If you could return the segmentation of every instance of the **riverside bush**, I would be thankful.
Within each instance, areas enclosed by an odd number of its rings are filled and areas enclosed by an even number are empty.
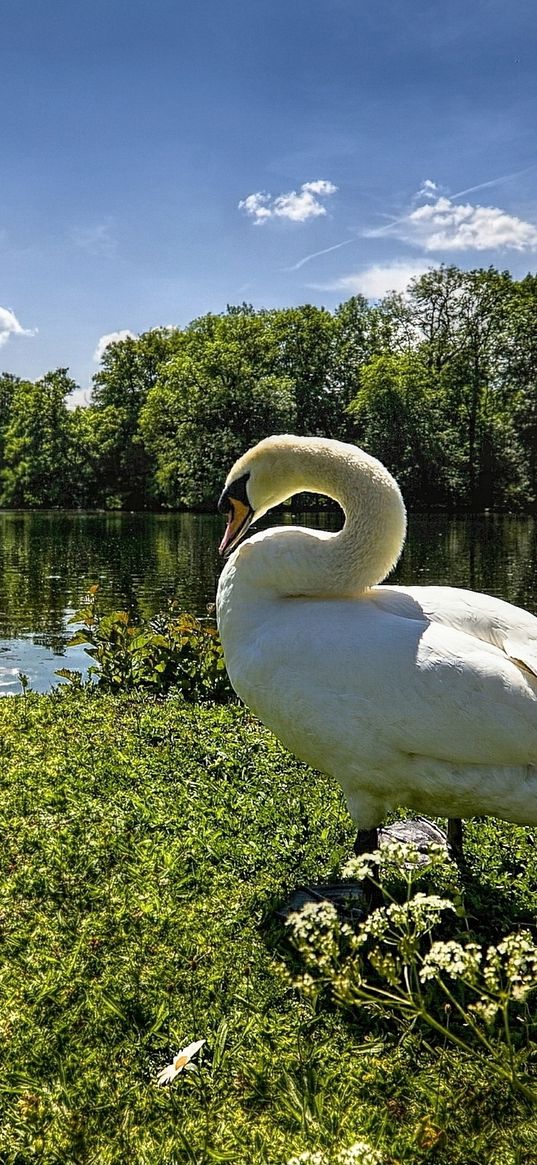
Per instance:
[[[227,676],[221,642],[216,627],[208,621],[203,622],[192,615],[181,611],[172,603],[169,609],[145,623],[140,623],[124,610],[103,614],[99,606],[99,586],[95,584],[89,588],[86,604],[68,620],[72,623],[82,624],[69,641],[68,646],[84,644],[87,654],[95,661],[88,671],[102,689],[112,692],[145,689],[162,696],[175,687],[186,699],[224,702],[235,697]],[[81,682],[80,673],[60,668],[56,674],[78,687]]]

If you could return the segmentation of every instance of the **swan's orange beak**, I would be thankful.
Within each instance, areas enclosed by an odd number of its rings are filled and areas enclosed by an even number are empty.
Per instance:
[[[219,553],[226,557],[230,554],[247,530],[251,523],[254,515],[251,506],[234,497],[227,495],[225,502],[229,515],[225,532],[219,548]]]

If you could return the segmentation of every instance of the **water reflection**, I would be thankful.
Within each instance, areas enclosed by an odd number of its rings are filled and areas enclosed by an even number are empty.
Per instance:
[[[63,664],[80,669],[87,660],[82,648],[68,650],[67,659],[61,660],[70,632],[66,620],[79,605],[88,584],[100,583],[103,604],[107,609],[124,608],[147,618],[163,607],[169,598],[176,598],[185,608],[201,614],[214,597],[220,563],[216,551],[223,527],[219,516],[180,514],[169,515],[0,512],[0,693],[20,690],[18,670],[27,672],[35,689],[46,690],[54,680],[54,669]],[[533,611],[537,608],[537,532],[535,518],[498,515],[456,518],[439,515],[421,515],[410,518],[407,547],[392,580],[404,584],[449,584],[487,591]],[[340,522],[338,514],[288,515],[282,520],[335,530]]]
[[[454,518],[436,515],[419,515],[410,519],[407,543],[402,559],[394,574],[394,580],[404,585],[417,584],[433,584],[459,586],[489,593],[505,599],[513,604],[535,610],[537,606],[537,529],[534,517],[515,517],[508,515],[482,515]]]

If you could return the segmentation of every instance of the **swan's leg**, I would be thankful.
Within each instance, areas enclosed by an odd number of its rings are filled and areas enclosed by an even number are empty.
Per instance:
[[[378,828],[376,827],[366,830],[358,830],[353,849],[356,856],[368,852],[372,852],[378,849]]]
[[[463,858],[463,826],[461,818],[448,818],[447,825],[447,841],[449,852],[457,863],[461,862]]]
[[[366,830],[358,830],[354,845],[354,852],[357,856],[377,850],[379,845],[378,828],[376,827]],[[383,905],[384,901],[381,889],[376,883],[378,883],[380,875],[378,867],[375,867],[373,876],[374,880],[367,878],[364,881],[364,897],[368,909],[373,910]]]

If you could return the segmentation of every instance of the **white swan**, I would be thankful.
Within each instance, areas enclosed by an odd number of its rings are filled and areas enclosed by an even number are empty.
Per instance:
[[[387,811],[402,804],[424,813],[452,817],[487,814],[518,823],[537,823],[537,617],[494,597],[448,586],[402,587],[379,585],[396,563],[405,540],[406,512],[396,481],[378,461],[356,447],[322,438],[278,436],[265,439],[235,462],[218,505],[230,515],[220,551],[228,557],[218,585],[217,618],[230,680],[238,695],[295,755],[340,781],[352,816],[361,829],[359,848],[370,847]],[[346,518],[343,529],[334,534],[293,527],[273,527],[240,542],[252,520],[303,489],[325,494],[340,503]]]

